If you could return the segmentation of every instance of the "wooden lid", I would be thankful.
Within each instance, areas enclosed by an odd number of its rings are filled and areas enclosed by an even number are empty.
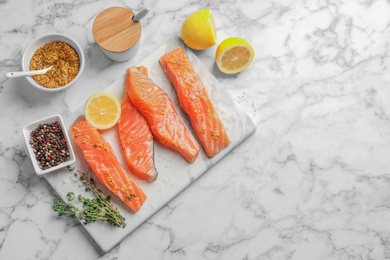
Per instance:
[[[134,15],[132,11],[127,8],[121,7],[111,7],[106,9],[99,13],[95,19],[93,24],[92,31],[94,37],[99,46],[106,50],[110,52],[121,52],[126,51],[135,45],[138,41],[140,37],[141,33],[141,26],[140,22],[134,22],[132,19]]]

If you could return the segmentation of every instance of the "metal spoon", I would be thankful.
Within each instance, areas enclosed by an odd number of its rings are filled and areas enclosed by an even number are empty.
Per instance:
[[[47,68],[39,70],[29,71],[11,72],[7,72],[6,75],[7,78],[12,78],[21,77],[37,75],[44,74],[53,67],[51,66],[48,68]]]
[[[146,16],[149,11],[149,10],[145,8],[146,9],[143,9],[135,15],[134,15],[132,19],[134,22],[138,22],[139,21]]]

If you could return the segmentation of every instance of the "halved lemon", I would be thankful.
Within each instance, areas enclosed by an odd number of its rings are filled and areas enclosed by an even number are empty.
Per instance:
[[[95,92],[88,98],[84,106],[84,114],[87,121],[94,127],[101,130],[108,129],[114,126],[118,121],[120,117],[121,113],[121,105],[117,97],[110,93],[106,92]]]
[[[255,54],[253,47],[245,40],[241,38],[237,37],[231,37],[222,41],[217,48],[216,53],[216,63],[218,67],[223,73],[228,74],[235,74],[241,72],[247,68],[252,62],[254,58]]]
[[[185,44],[190,48],[196,50],[204,50],[216,44],[216,28],[214,18],[211,10],[207,9],[203,9],[192,13],[186,18],[182,25],[181,30],[181,37]]]

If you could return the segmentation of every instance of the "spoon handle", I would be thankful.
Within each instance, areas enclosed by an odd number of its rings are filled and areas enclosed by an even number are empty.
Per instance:
[[[28,71],[11,72],[7,72],[6,75],[7,78],[12,78],[21,77],[37,75],[44,74],[52,67],[48,67],[50,68],[40,69],[42,70]]]
[[[143,9],[135,15],[134,15],[132,19],[133,19],[134,22],[138,22],[139,21],[144,17],[146,16],[146,15],[149,11],[149,10],[145,8],[146,9]]]

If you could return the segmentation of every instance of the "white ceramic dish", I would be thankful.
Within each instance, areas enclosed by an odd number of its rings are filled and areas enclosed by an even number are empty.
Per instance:
[[[52,34],[48,34],[40,36],[35,39],[28,44],[24,50],[22,57],[22,71],[29,71],[29,67],[30,61],[35,51],[40,47],[47,43],[56,41],[60,41],[64,42],[68,44],[76,50],[79,56],[80,62],[79,72],[75,78],[71,82],[64,86],[57,88],[48,88],[44,87],[39,84],[30,76],[26,77],[27,81],[36,88],[46,92],[55,92],[62,91],[66,89],[72,85],[79,79],[82,74],[84,68],[85,60],[84,54],[82,49],[80,45],[71,37],[67,35],[59,33]]]
[[[99,46],[100,48],[107,57],[112,60],[118,62],[124,62],[129,60],[135,57],[139,50],[140,46],[140,38],[135,45],[127,50],[123,52],[114,52],[108,51]]]
[[[67,130],[66,126],[62,118],[59,114],[50,116],[41,119],[28,124],[23,127],[23,133],[27,147],[27,152],[32,162],[35,171],[37,175],[41,176],[47,173],[60,169],[76,162],[76,158]],[[33,150],[29,142],[30,138],[30,133],[35,129],[41,124],[54,122],[52,121],[56,121],[60,122],[63,134],[66,140],[70,156],[69,160],[58,165],[44,170],[40,168],[37,161]]]
[[[142,27],[139,21],[135,22],[133,19],[134,15],[135,15],[133,11],[125,7],[113,6],[101,11],[94,20],[92,29],[92,33],[97,44],[107,57],[114,61],[121,62],[127,61],[135,57],[140,47],[141,35]]]

